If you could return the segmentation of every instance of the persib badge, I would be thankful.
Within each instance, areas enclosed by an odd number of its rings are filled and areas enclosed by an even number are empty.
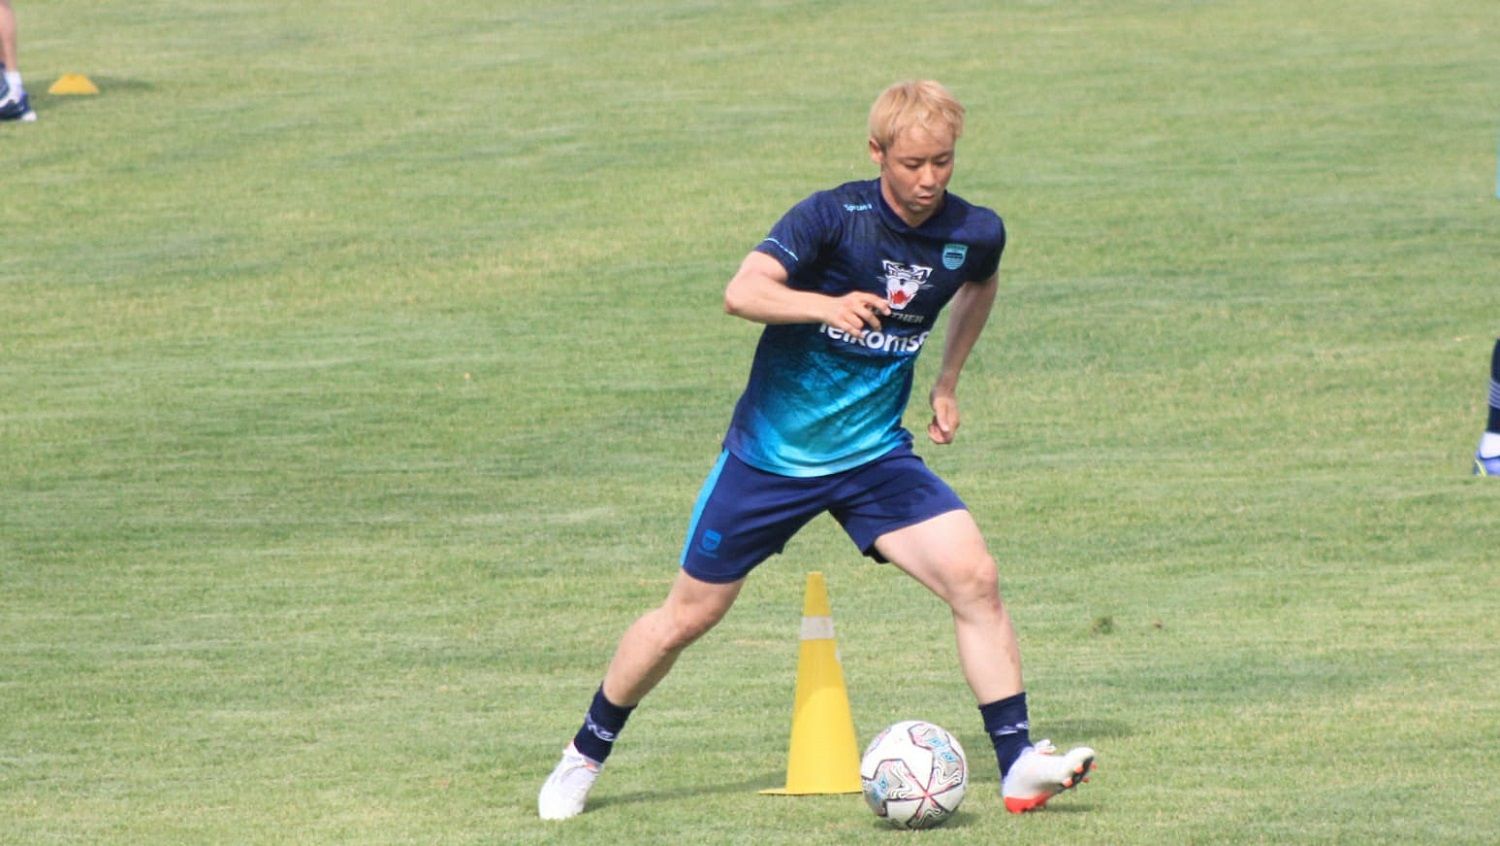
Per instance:
[[[722,535],[717,531],[710,529],[705,529],[700,540],[700,549],[702,553],[710,557],[718,557],[716,551],[722,543]]]
[[[956,270],[962,266],[966,258],[967,250],[967,245],[959,243],[949,243],[944,246],[942,257],[942,265],[949,270]]]

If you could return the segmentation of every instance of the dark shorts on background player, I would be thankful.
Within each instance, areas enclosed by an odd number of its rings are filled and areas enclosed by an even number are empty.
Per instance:
[[[782,551],[787,541],[813,518],[826,511],[835,518],[862,553],[883,562],[873,545],[881,535],[966,507],[958,495],[921,460],[906,444],[864,465],[824,477],[788,477],[756,469],[725,450],[703,485],[694,509],[681,558],[682,569],[705,582],[728,583],[742,578],[767,558]]]

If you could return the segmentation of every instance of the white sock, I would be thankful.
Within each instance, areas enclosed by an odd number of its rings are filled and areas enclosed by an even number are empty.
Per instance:
[[[18,95],[25,93],[21,75],[18,71],[6,70],[4,73],[6,84],[12,89],[18,92]]]
[[[1488,458],[1492,458],[1500,456],[1500,433],[1487,431],[1483,435],[1479,444],[1478,451],[1481,457]]]

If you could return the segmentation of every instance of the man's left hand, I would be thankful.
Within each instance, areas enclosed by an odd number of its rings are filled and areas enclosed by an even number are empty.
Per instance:
[[[935,389],[930,395],[930,401],[933,411],[933,417],[928,427],[929,438],[936,444],[948,444],[953,441],[959,424],[959,414],[956,396],[950,393],[941,393]]]

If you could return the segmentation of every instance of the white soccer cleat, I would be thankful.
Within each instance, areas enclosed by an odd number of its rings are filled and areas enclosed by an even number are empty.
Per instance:
[[[547,820],[562,820],[576,816],[584,810],[588,794],[602,769],[602,765],[579,753],[571,741],[558,764],[544,783],[538,797],[538,809],[540,817]]]
[[[1052,797],[1087,780],[1087,776],[1094,768],[1095,751],[1087,747],[1074,748],[1064,755],[1058,755],[1054,746],[1047,740],[1041,740],[1023,753],[1012,765],[1001,786],[1001,793],[1006,809],[1013,813],[1022,813],[1043,807]]]

